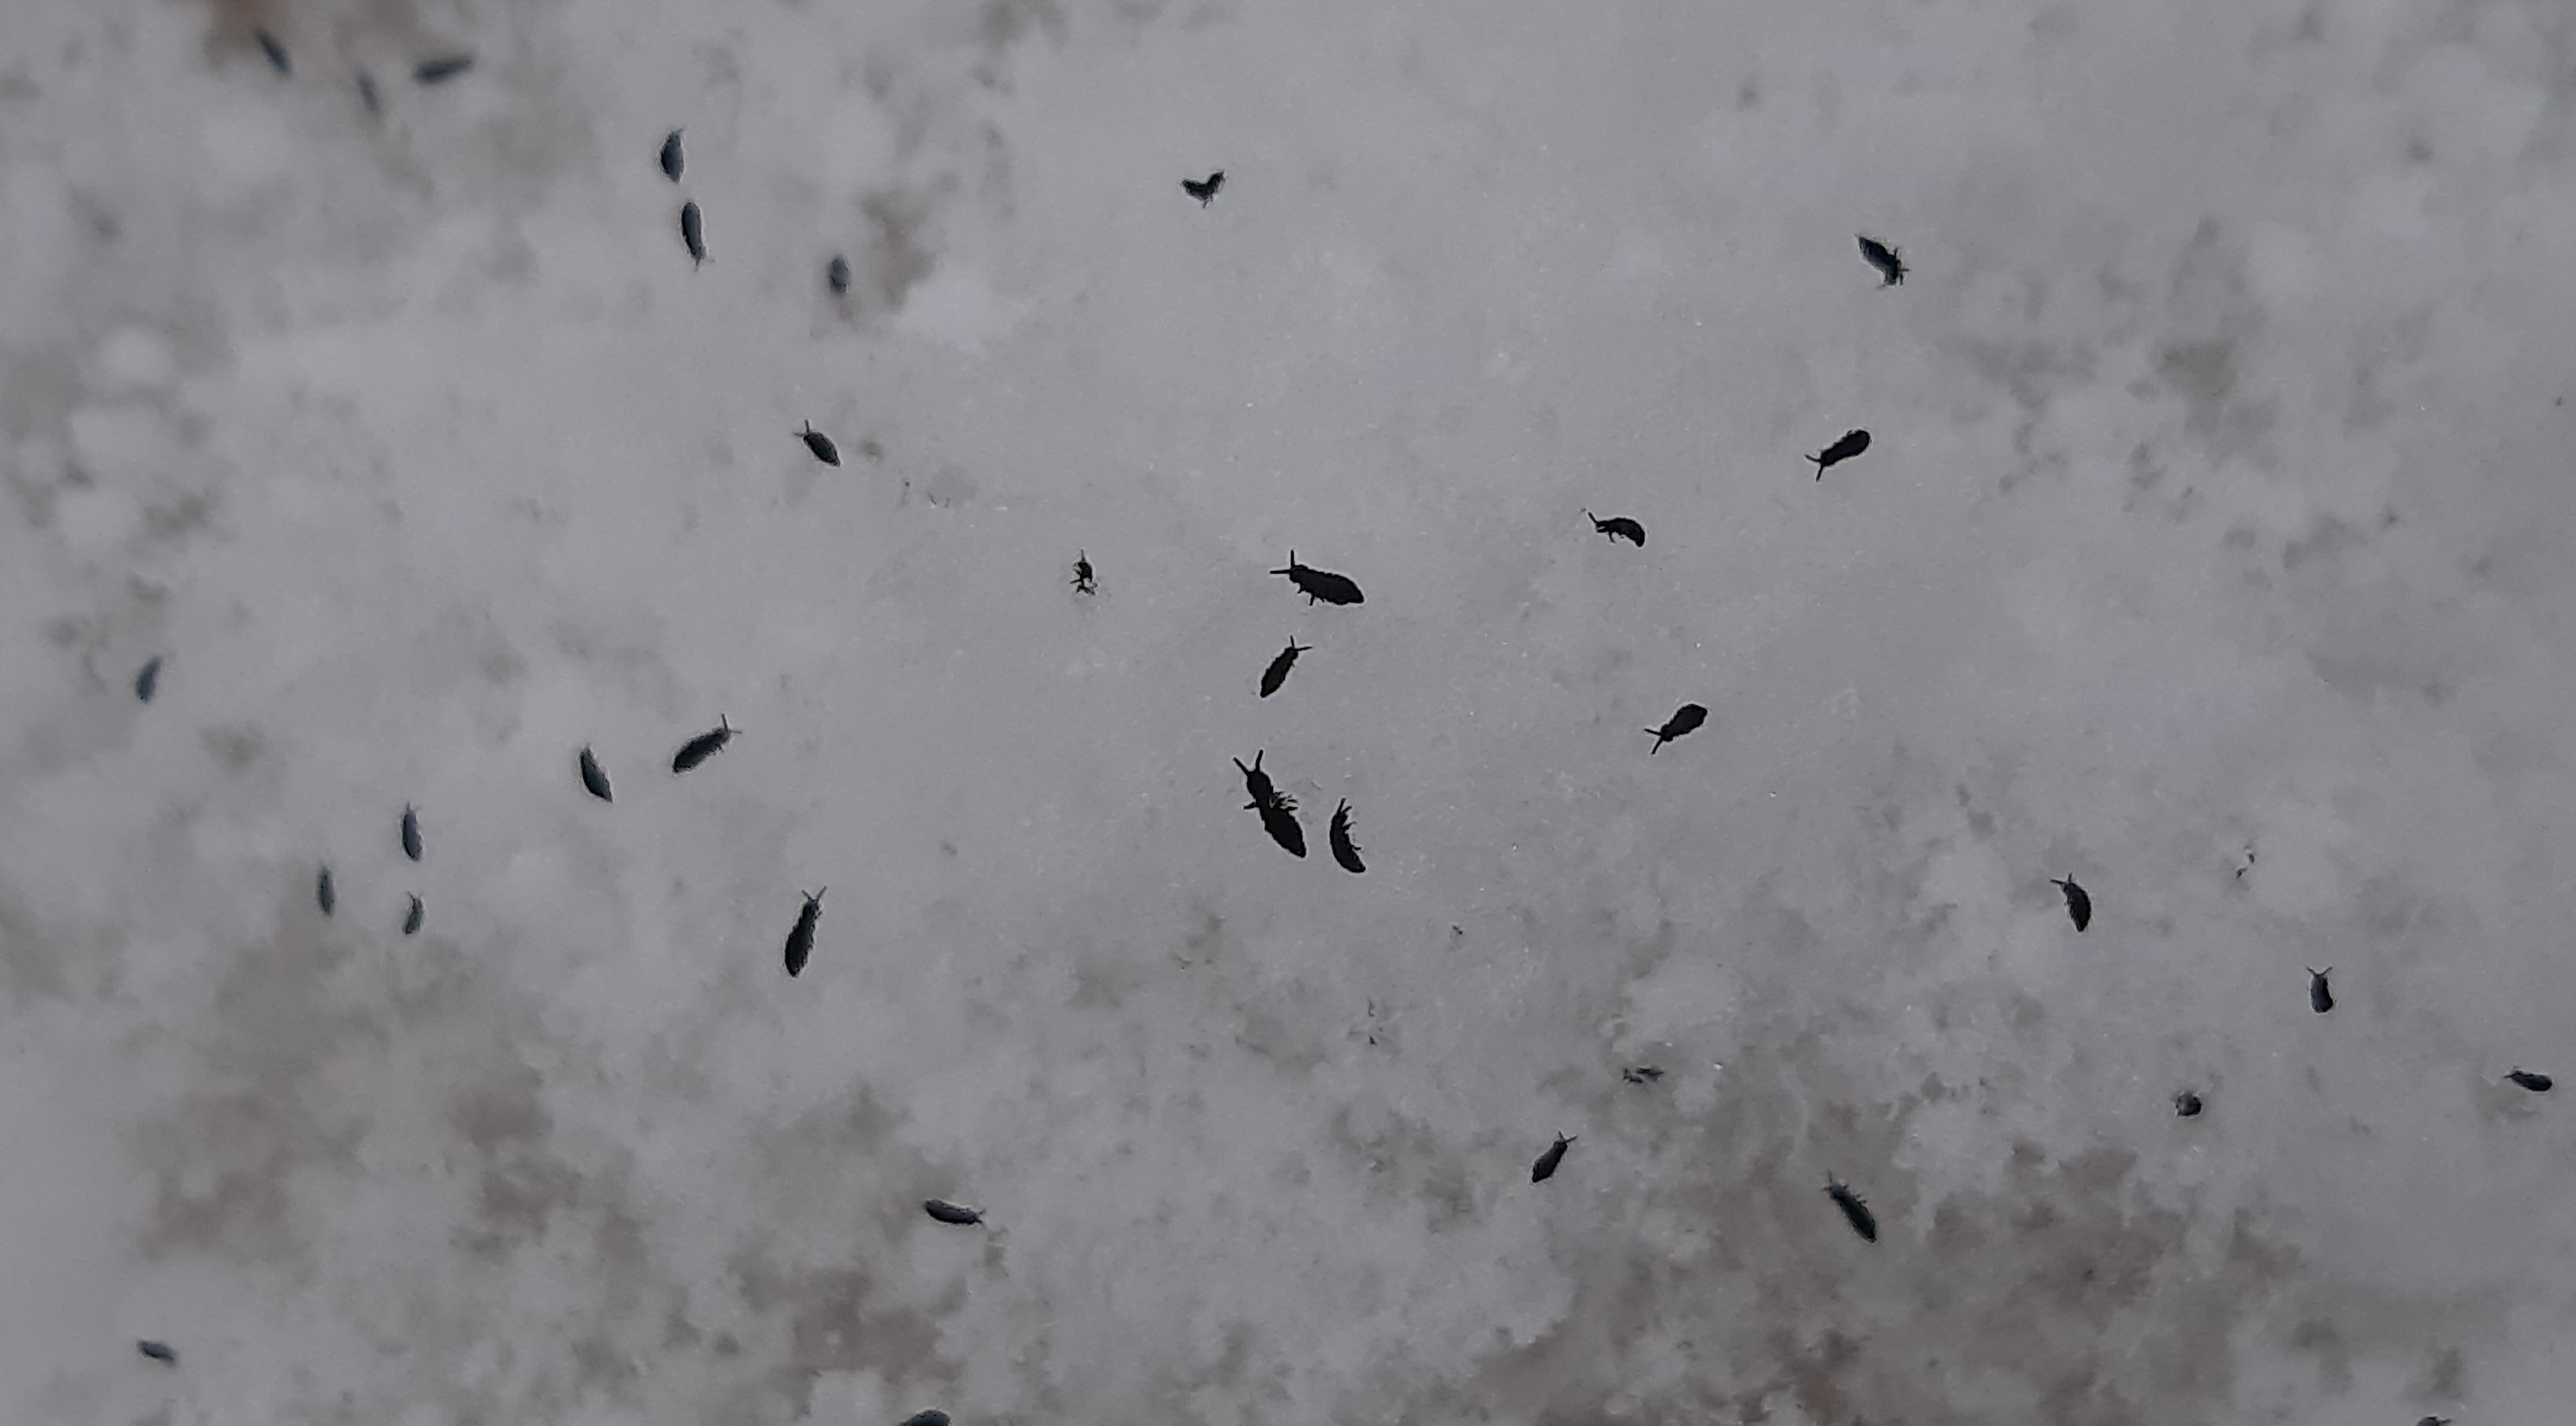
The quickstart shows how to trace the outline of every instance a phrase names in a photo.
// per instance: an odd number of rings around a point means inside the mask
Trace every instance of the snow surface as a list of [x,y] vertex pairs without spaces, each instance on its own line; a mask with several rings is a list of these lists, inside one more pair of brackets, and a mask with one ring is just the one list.
[[[20,2],[0,8],[0,685],[1,1423],[519,1423],[1163,1422],[2278,1423],[2559,1421],[2576,1389],[2576,1193],[2564,1106],[2498,1082],[2511,1066],[2576,1074],[2575,860],[2568,375],[2576,349],[2576,10],[2556,1],[2104,4],[1001,0],[978,4]],[[1259,751],[1307,820],[1303,862],[1264,839],[1231,762]],[[1270,573],[1290,552],[1366,587],[1363,607],[1310,607]],[[803,892],[830,886],[811,968],[778,964]],[[1871,1200],[1882,1233],[1862,1244],[1820,1190],[1834,1174]],[[1322,824],[1348,798],[1370,871],[1334,867]],[[684,778],[669,755],[724,714],[742,737]],[[1876,442],[1818,482],[1802,457],[1858,425]],[[1710,723],[1650,758],[1644,730],[1694,700]],[[1882,290],[1853,243],[1899,245],[1913,277]],[[1253,683],[1289,636],[1313,646],[1277,698]],[[1642,552],[1595,535],[1582,509],[1644,521]],[[710,261],[692,270],[675,215],[700,201]],[[410,65],[461,48],[476,67],[423,89]],[[932,1224],[928,1196],[984,1208],[988,1229]],[[2304,967],[2333,967],[2339,1007],[2311,1014]],[[616,781],[613,805],[578,786],[585,743]],[[281,78],[248,39],[259,19],[296,57]],[[1578,1140],[1547,1185],[1526,1172],[1557,1132]],[[1221,167],[1229,184],[1204,210],[1177,183]],[[2050,877],[2096,898],[2079,938]],[[685,125],[685,181],[655,161]]]

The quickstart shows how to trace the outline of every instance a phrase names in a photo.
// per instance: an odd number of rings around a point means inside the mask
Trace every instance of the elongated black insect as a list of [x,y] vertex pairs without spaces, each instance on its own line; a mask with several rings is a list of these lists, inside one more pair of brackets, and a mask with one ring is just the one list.
[[2548,1075],[2515,1068],[2504,1077],[2516,1085],[2532,1092],[2541,1093],[2551,1090],[2555,1081]]
[[1660,1080],[1664,1072],[1659,1067],[1649,1066],[1637,1066],[1622,1070],[1622,1077],[1628,1084],[1639,1085],[1652,1083]]
[[1225,174],[1222,170],[1213,172],[1204,180],[1195,181],[1187,179],[1182,180],[1182,186],[1189,195],[1201,201],[1203,208],[1217,195],[1225,180]]
[[1815,456],[1806,457],[1817,464],[1817,478],[1820,482],[1824,470],[1832,465],[1866,452],[1871,442],[1870,432],[1854,428]]
[[1078,551],[1078,557],[1073,567],[1074,575],[1071,586],[1076,592],[1087,595],[1096,593],[1096,583],[1093,568],[1087,557],[1087,551]]
[[959,1205],[940,1199],[933,1198],[925,1201],[924,1208],[929,1217],[944,1224],[964,1226],[979,1225],[984,1221],[980,1210]]
[[2451,1426],[2450,1419],[2431,1416],[2427,1416],[2420,1419],[2416,1426]]
[[1661,727],[1643,730],[1655,736],[1657,741],[1650,749],[1650,755],[1660,750],[1661,746],[1702,726],[1707,718],[1707,711],[1703,706],[1692,703],[1683,705]]
[[837,467],[840,463],[837,447],[828,436],[812,428],[809,421],[798,434],[816,459],[827,465]]
[[1337,807],[1329,824],[1328,839],[1334,858],[1343,869],[1354,874],[1364,873],[1366,869],[1358,848],[1352,838],[1349,822],[1349,805],[1345,799]]
[[2197,1117],[2203,1110],[2203,1101],[2196,1093],[2186,1090],[2176,1094],[2173,1101],[2176,1114],[2181,1118]]
[[143,665],[134,682],[134,691],[139,701],[149,704],[155,693],[163,659],[159,656],[154,656]]
[[1532,1183],[1544,1182],[1554,1175],[1574,1138],[1557,1134],[1551,1146],[1536,1159],[1531,1170]]
[[1897,250],[1865,236],[1858,236],[1859,248],[1864,259],[1883,276],[1882,288],[1902,284],[1908,270],[1901,261]]
[[904,1422],[902,1426],[950,1426],[951,1417],[942,1410],[930,1409],[915,1414]]
[[732,729],[727,718],[721,715],[719,727],[690,739],[674,756],[671,769],[675,774],[684,773],[698,766],[723,748],[739,730]]
[[407,858],[415,862],[421,861],[423,853],[422,837],[415,808],[408,803],[400,823],[400,844]]
[[159,1340],[138,1340],[137,1347],[139,1352],[146,1357],[174,1367],[179,1363],[175,1350],[168,1344]]
[[1863,1240],[1874,1243],[1877,1239],[1877,1221],[1864,1200],[1841,1181],[1829,1177],[1825,1191],[1841,1211],[1852,1228]]
[[415,67],[414,78],[418,84],[426,86],[440,84],[471,69],[475,61],[472,55],[462,53],[435,58],[422,62]]
[[252,32],[253,38],[274,70],[281,76],[291,75],[292,69],[290,58],[283,44],[266,28],[254,28]]
[[1632,518],[1617,516],[1604,519],[1595,516],[1587,509],[1583,513],[1594,525],[1597,531],[1615,542],[1624,537],[1641,549],[1646,539],[1642,524]]
[[680,231],[687,249],[693,260],[693,267],[703,264],[707,256],[703,240],[702,215],[698,204],[693,199],[685,202],[680,214]]
[[2335,1002],[2328,983],[2328,977],[2333,967],[2322,970],[2307,968],[2310,976],[2309,997],[2312,1011],[2319,1014],[2329,1013],[2333,1008]]
[[319,869],[316,882],[316,900],[321,913],[326,917],[333,915],[336,907],[336,895],[331,871],[325,863]]
[[1252,800],[1246,804],[1247,808],[1257,808],[1268,804],[1279,803],[1294,807],[1293,799],[1277,792],[1271,779],[1262,769],[1262,760],[1266,753],[1257,751],[1254,763],[1248,767],[1236,759],[1232,760],[1244,776],[1248,795]]
[[577,762],[580,780],[587,791],[602,801],[613,801],[610,781],[596,759],[591,747],[585,745],[580,751]]
[[1306,855],[1306,843],[1301,825],[1295,816],[1293,802],[1283,796],[1259,805],[1258,810],[1265,829],[1282,848],[1301,859]]
[[785,969],[791,978],[798,976],[808,963],[818,922],[822,899],[826,889],[805,896],[805,903],[785,942],[784,953]]
[[851,279],[851,268],[845,256],[835,255],[826,266],[827,287],[836,295],[846,295]]
[[370,74],[362,70],[357,74],[355,84],[363,106],[370,116],[380,116],[382,111],[381,100],[377,87]]
[[425,908],[421,897],[415,893],[409,896],[409,907],[403,927],[403,934],[407,936],[414,935],[421,929],[425,916]]
[[1277,692],[1284,684],[1299,655],[1303,652],[1310,651],[1312,646],[1298,646],[1292,638],[1283,651],[1269,663],[1260,679],[1259,696],[1265,699]]
[[659,153],[659,165],[666,178],[675,183],[681,180],[685,164],[682,129],[676,128],[667,135]]
[[1364,602],[1364,594],[1355,582],[1343,575],[1314,569],[1299,563],[1292,548],[1289,567],[1269,572],[1288,577],[1296,588],[1309,596],[1310,606],[1318,600],[1339,605],[1356,605]]
[[2092,913],[2092,905],[2088,892],[2071,879],[2052,879],[2052,884],[2060,887],[2063,893],[2068,913],[2076,931],[2080,933],[2088,928]]

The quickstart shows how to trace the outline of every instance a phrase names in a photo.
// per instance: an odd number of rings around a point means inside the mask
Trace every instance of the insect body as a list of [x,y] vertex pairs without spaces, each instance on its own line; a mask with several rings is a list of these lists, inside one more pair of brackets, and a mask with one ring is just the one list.
[[144,663],[135,680],[134,691],[139,701],[149,703],[157,689],[157,683],[163,660],[160,656],[155,656]]
[[438,84],[465,72],[473,66],[474,60],[470,54],[458,54],[431,59],[416,66],[414,76],[417,83],[425,86]]
[[425,916],[424,904],[420,896],[412,893],[409,898],[409,907],[403,927],[403,934],[407,936],[416,934],[422,926]]
[[1260,679],[1259,696],[1265,699],[1278,691],[1284,684],[1299,655],[1313,647],[1296,645],[1292,637],[1284,650],[1271,661]]
[[2186,1090],[2176,1094],[2173,1101],[2176,1115],[2187,1118],[2199,1116],[2204,1106],[2201,1099],[2196,1093]]
[[607,776],[596,759],[592,749],[587,745],[580,750],[577,762],[580,779],[586,790],[602,801],[613,801],[611,786]]
[[1531,1182],[1536,1183],[1546,1181],[1557,1171],[1573,1138],[1559,1134],[1555,1138],[1553,1144],[1536,1159],[1531,1170]]
[[946,1412],[935,1409],[930,1409],[918,1413],[906,1420],[901,1426],[950,1426],[951,1419]]
[[685,163],[682,135],[684,130],[675,128],[668,135],[659,152],[659,168],[671,182],[680,182]]
[[815,458],[827,465],[837,467],[841,462],[834,442],[826,435],[813,429],[808,421],[799,434]]
[[1863,1240],[1874,1243],[1877,1239],[1877,1223],[1866,1202],[1846,1185],[1830,1177],[1825,1191],[1841,1211],[1852,1228]]
[[1355,874],[1364,873],[1366,869],[1358,848],[1352,838],[1349,822],[1349,805],[1345,799],[1337,807],[1329,824],[1328,839],[1334,858],[1343,869]]
[[1071,586],[1078,594],[1096,594],[1096,583],[1093,569],[1087,558],[1087,551],[1078,551],[1078,558],[1073,567],[1074,575]]
[[1650,750],[1650,755],[1658,751],[1665,743],[1692,732],[1704,724],[1708,712],[1703,706],[1694,703],[1682,705],[1660,728],[1645,729],[1658,740]]
[[326,863],[319,868],[316,883],[316,900],[321,913],[326,917],[333,915],[336,907],[336,895],[331,871]]
[[805,896],[805,903],[785,943],[784,952],[785,969],[791,978],[799,975],[809,959],[825,889]]
[[963,1226],[980,1225],[984,1220],[980,1210],[959,1205],[935,1198],[924,1201],[924,1209],[929,1216],[940,1223]]
[[2329,1013],[2333,1008],[2335,1002],[2328,983],[2328,977],[2333,967],[2322,970],[2307,968],[2310,975],[2309,997],[2312,1011],[2319,1014]]
[[1221,170],[1213,172],[1204,180],[1194,181],[1185,178],[1182,183],[1185,192],[1201,201],[1203,208],[1208,205],[1221,189],[1226,176]]
[[1865,260],[1883,276],[1882,288],[1903,283],[1908,270],[1901,261],[1896,249],[1882,244],[1866,236],[1858,236],[1860,252]]
[[1245,777],[1248,795],[1253,799],[1246,807],[1257,807],[1268,802],[1289,800],[1276,792],[1274,784],[1261,767],[1264,752],[1257,752],[1254,764],[1247,767],[1237,759],[1232,760]]
[[1587,509],[1582,513],[1595,524],[1596,531],[1614,541],[1625,538],[1641,549],[1645,541],[1645,533],[1641,524],[1632,518],[1617,516],[1604,519],[1595,516]]
[[1854,428],[1816,455],[1807,457],[1817,465],[1817,478],[1820,482],[1824,470],[1832,465],[1866,452],[1871,442],[1870,432]]
[[174,1367],[179,1363],[175,1350],[166,1343],[155,1340],[142,1340],[137,1342],[138,1351],[146,1357]]
[[2052,879],[2052,884],[2057,885],[2063,892],[2068,913],[2076,930],[2081,934],[2088,926],[2093,911],[2088,893],[2071,879]]
[[423,853],[423,844],[415,807],[407,804],[400,826],[400,844],[407,858],[415,862],[421,861]]
[[253,38],[274,70],[281,76],[291,75],[292,69],[288,53],[280,41],[270,32],[264,28],[255,28],[252,32]]
[[1277,791],[1271,779],[1260,767],[1263,754],[1257,752],[1255,763],[1248,768],[1234,760],[1244,775],[1251,800],[1246,807],[1259,813],[1265,829],[1280,846],[1299,858],[1305,857],[1306,847],[1301,825],[1294,816],[1296,804],[1293,798]]
[[1364,596],[1359,586],[1346,576],[1314,569],[1299,563],[1292,548],[1289,567],[1269,572],[1288,577],[1298,590],[1309,595],[1311,605],[1318,600],[1339,605],[1363,604]]
[[2522,1088],[2535,1093],[2549,1092],[2555,1081],[2548,1075],[2515,1068],[2505,1076],[2507,1080]]
[[702,216],[699,206],[693,199],[685,202],[680,214],[680,231],[687,249],[693,260],[693,267],[703,264],[707,256],[703,241]]
[[846,294],[850,285],[851,269],[845,256],[836,255],[828,262],[826,271],[827,285],[836,296]]
[[1622,1077],[1628,1084],[1639,1085],[1657,1082],[1663,1075],[1663,1070],[1654,1066],[1638,1066],[1622,1070]]
[[698,766],[724,747],[739,730],[731,730],[728,719],[720,715],[720,727],[692,738],[676,753],[672,763],[672,770],[675,774],[684,773]]

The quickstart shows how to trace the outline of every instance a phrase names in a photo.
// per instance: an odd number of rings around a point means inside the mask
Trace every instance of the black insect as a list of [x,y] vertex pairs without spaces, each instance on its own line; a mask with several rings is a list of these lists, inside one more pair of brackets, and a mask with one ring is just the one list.
[[815,458],[827,465],[837,467],[840,463],[837,447],[827,435],[813,429],[808,421],[799,434]]
[[1628,1084],[1641,1085],[1656,1082],[1662,1078],[1664,1071],[1654,1066],[1640,1066],[1623,1069],[1622,1077]]
[[693,260],[693,267],[703,264],[707,256],[703,238],[701,209],[693,199],[685,202],[680,214],[680,231],[687,249]]
[[2310,975],[2309,996],[2311,1007],[2315,1013],[2322,1014],[2330,1012],[2335,1004],[2328,982],[2328,977],[2333,967],[2322,970],[2307,968]]
[[2432,1416],[2427,1416],[2420,1419],[2416,1426],[2451,1426],[2449,1418],[2443,1418]]
[[1355,874],[1365,873],[1366,868],[1358,848],[1352,838],[1349,822],[1349,805],[1345,799],[1337,807],[1329,824],[1328,839],[1334,858],[1343,869]]
[[1531,1182],[1536,1183],[1545,1181],[1555,1174],[1574,1138],[1560,1134],[1555,1137],[1553,1144],[1536,1159],[1531,1169]]
[[363,106],[370,116],[380,116],[382,111],[380,95],[371,75],[361,70],[356,77],[356,87]]
[[577,762],[580,779],[586,790],[602,801],[614,801],[610,783],[589,745],[580,750]]
[[290,58],[283,44],[270,32],[264,28],[254,28],[252,36],[273,69],[281,76],[291,75],[292,69]]
[[835,295],[847,294],[851,278],[851,268],[845,256],[836,255],[830,259],[826,269],[827,285]]
[[1852,1228],[1863,1240],[1874,1243],[1877,1239],[1877,1221],[1864,1200],[1846,1185],[1830,1177],[1825,1191],[1841,1211]]
[[424,61],[415,67],[414,76],[416,83],[426,86],[439,84],[471,69],[475,60],[471,54],[455,54]]
[[134,691],[139,701],[149,703],[155,694],[163,660],[160,656],[155,656],[145,663],[137,675],[134,684]]
[[410,894],[409,907],[403,927],[403,934],[407,936],[417,934],[423,923],[426,911],[420,895]]
[[720,727],[690,739],[675,755],[671,768],[675,774],[684,773],[696,767],[724,748],[738,730],[731,729],[728,719],[720,715]]
[[179,1363],[175,1350],[169,1344],[155,1340],[142,1340],[137,1342],[138,1351],[146,1357],[174,1367]]
[[1582,513],[1595,524],[1596,531],[1614,541],[1625,538],[1641,549],[1645,541],[1645,533],[1641,524],[1632,518],[1615,516],[1605,519],[1596,517],[1587,509]]
[[2504,1077],[2516,1085],[2529,1091],[2537,1093],[2549,1092],[2555,1081],[2548,1075],[2515,1068]]
[[785,969],[791,978],[799,975],[809,960],[825,890],[805,895],[805,903],[785,942],[784,953]]
[[1093,568],[1087,558],[1087,551],[1078,551],[1078,558],[1073,567],[1074,575],[1071,586],[1078,594],[1096,594],[1096,582]]
[[1277,792],[1273,783],[1261,766],[1265,752],[1257,752],[1254,764],[1247,767],[1237,759],[1233,760],[1245,779],[1248,794],[1252,799],[1246,808],[1255,808],[1271,802],[1287,802],[1293,806],[1293,802]]
[[1832,465],[1866,452],[1871,442],[1870,432],[1854,428],[1815,456],[1806,457],[1817,464],[1817,478],[1820,482],[1824,470]]
[[1296,645],[1292,637],[1283,651],[1274,657],[1261,677],[1259,685],[1259,697],[1266,698],[1277,692],[1284,684],[1299,655],[1313,647]]
[[406,857],[415,862],[421,861],[423,851],[422,837],[415,808],[407,804],[400,825],[400,842]]
[[1235,759],[1236,766],[1243,771],[1251,800],[1246,807],[1258,812],[1265,829],[1281,847],[1300,859],[1306,855],[1306,845],[1302,827],[1294,815],[1297,805],[1292,796],[1278,792],[1269,776],[1259,768],[1263,753],[1257,753],[1255,763],[1248,768]]
[[918,1413],[906,1420],[902,1426],[950,1426],[950,1417],[946,1412],[935,1409],[930,1409]]
[[1346,576],[1314,569],[1299,563],[1292,548],[1289,567],[1269,572],[1288,577],[1298,590],[1309,595],[1311,605],[1318,600],[1339,605],[1363,604],[1364,596],[1359,586]]
[[2088,927],[2092,914],[2092,906],[2089,895],[2083,888],[2071,879],[2052,879],[2052,884],[2060,887],[2064,895],[2067,910],[2076,931],[2081,933]]
[[1903,283],[1908,270],[1901,261],[1897,250],[1865,236],[1858,236],[1860,252],[1865,260],[1883,276],[1882,288]]
[[333,915],[336,907],[336,895],[331,871],[326,863],[319,868],[316,883],[316,900],[321,913],[326,917]]
[[964,1226],[980,1225],[984,1220],[980,1210],[959,1205],[934,1198],[925,1201],[924,1208],[929,1217],[944,1224]]
[[1189,195],[1199,200],[1204,208],[1217,195],[1225,180],[1225,174],[1222,170],[1213,172],[1204,180],[1194,181],[1186,179],[1182,180],[1182,186]]
[[676,183],[681,180],[685,164],[682,134],[684,130],[676,128],[669,133],[659,152],[659,167],[669,180]]
[[2186,1090],[2176,1094],[2173,1101],[2176,1114],[2180,1117],[2188,1118],[2198,1116],[2203,1110],[2203,1101],[2196,1093]]
[[1707,718],[1707,711],[1701,704],[1684,704],[1659,728],[1644,729],[1658,739],[1650,751],[1650,755],[1659,751],[1661,746],[1702,726]]

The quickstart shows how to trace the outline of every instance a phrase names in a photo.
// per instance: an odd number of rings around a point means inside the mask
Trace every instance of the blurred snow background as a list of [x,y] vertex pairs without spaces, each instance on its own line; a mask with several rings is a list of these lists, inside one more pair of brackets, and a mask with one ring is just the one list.
[[[16,1423],[890,1423],[934,1405],[961,1421],[2059,1423],[2549,1421],[2576,1390],[2576,1187],[2562,1108],[2495,1077],[2576,1066],[2570,766],[2576,11],[2544,0],[2114,5],[1042,1],[883,4],[25,2],[0,9],[0,1047],[0,1420]],[[1306,810],[1305,862],[1264,839],[1229,759],[1255,753]],[[1289,552],[1363,583],[1366,606],[1310,608],[1269,571]],[[830,886],[813,967],[791,982],[777,962],[801,892]],[[1871,1198],[1883,1233],[1863,1245],[1819,1192],[1830,1172]],[[743,737],[684,779],[669,754],[724,713]],[[1332,867],[1321,830],[1347,797],[1371,871]],[[1800,457],[1857,425],[1877,443],[1818,483]],[[1711,723],[1649,760],[1642,731],[1690,700]],[[1915,275],[1880,291],[1853,234],[1898,243]],[[1253,680],[1290,635],[1315,648],[1266,703]],[[2047,878],[2073,875],[2099,910],[2076,937]],[[1581,509],[1643,520],[1643,552],[1595,536]],[[931,1224],[929,1194],[984,1206],[991,1230]],[[699,200],[711,261],[692,272],[675,222]],[[2339,1009],[2310,1014],[2302,966],[2335,967]],[[420,89],[409,65],[459,49],[475,69]],[[604,806],[572,774],[585,742],[617,785]],[[1557,1131],[1578,1139],[1552,1183],[1526,1172]],[[792,435],[808,419],[841,443],[834,471]],[[1204,211],[1177,184],[1221,167],[1230,184]],[[281,79],[247,38],[258,22],[295,56]],[[420,807],[426,862],[397,849],[404,803]],[[654,165],[685,125],[685,182]]]

